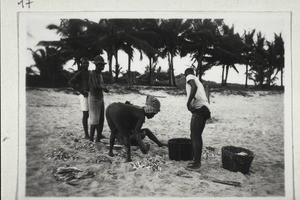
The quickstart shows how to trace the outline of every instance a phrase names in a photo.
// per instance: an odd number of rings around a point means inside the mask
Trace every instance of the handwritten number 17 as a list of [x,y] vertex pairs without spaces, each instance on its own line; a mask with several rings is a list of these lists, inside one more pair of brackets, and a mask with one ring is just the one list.
[[[24,0],[22,0],[18,2],[18,6],[19,5],[23,6],[21,7],[24,8]],[[32,2],[34,1],[28,0],[27,1],[25,4],[29,6],[27,7],[30,8],[30,4],[34,3]]]

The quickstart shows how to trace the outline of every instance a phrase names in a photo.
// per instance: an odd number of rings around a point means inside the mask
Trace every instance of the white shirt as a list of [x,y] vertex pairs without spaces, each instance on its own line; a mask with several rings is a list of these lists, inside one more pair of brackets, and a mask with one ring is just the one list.
[[189,83],[188,85],[188,81],[193,80],[194,80],[197,87],[197,90],[194,98],[191,103],[192,107],[196,109],[201,108],[204,104],[209,110],[209,105],[208,101],[204,88],[202,84],[199,80],[195,75],[189,74],[190,75],[186,76],[186,89],[187,97],[188,99],[191,92],[191,87]]

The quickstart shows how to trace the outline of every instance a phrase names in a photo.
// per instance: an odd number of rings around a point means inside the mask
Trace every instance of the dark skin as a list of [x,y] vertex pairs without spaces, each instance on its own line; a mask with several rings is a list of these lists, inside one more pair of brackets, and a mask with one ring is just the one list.
[[[96,129],[97,131],[97,135],[96,142],[100,142],[100,139],[105,138],[102,134],[104,122],[104,106],[101,110],[100,117],[98,125],[91,125],[90,128],[90,140],[93,141],[94,139],[94,135]],[[96,70],[95,68],[96,73],[101,74],[103,69],[104,69],[105,65],[104,63],[97,63],[96,66]],[[106,93],[110,92],[109,91],[107,88],[103,87],[100,87],[98,88],[102,90]]]
[[[197,89],[198,89],[196,84],[194,80],[189,80],[188,83],[191,87],[191,91],[186,105],[188,110],[192,112],[194,111],[194,109],[191,104],[192,101],[195,97],[195,93],[196,95]],[[187,73],[186,72],[185,77],[189,75],[189,74],[193,74],[191,73]]]
[[[160,142],[157,138],[154,134],[152,134],[154,133],[147,128],[143,128],[145,129],[141,129],[140,134],[141,134],[141,138],[145,138],[145,136],[146,136],[158,145],[159,147],[168,146],[167,144]],[[130,138],[131,140],[135,140],[135,139],[132,135]]]
[[[88,86],[89,73],[88,69],[89,65],[89,61],[87,60],[82,60],[80,63],[82,69],[73,77],[68,81],[69,85],[75,90],[79,92],[85,97],[89,96],[88,95],[89,85]],[[88,124],[89,112],[87,111],[83,111],[82,122],[85,134],[85,139],[89,139],[88,128]]]
[[[131,132],[120,132],[120,134],[123,138],[124,143],[126,152],[126,162],[131,162],[131,156],[130,145],[131,147],[130,141],[130,137],[134,137],[138,144],[143,154],[147,154],[149,150],[149,146],[145,146],[141,138],[141,128],[144,122],[144,118],[142,117],[140,117],[135,126],[134,130]],[[113,152],[113,148],[115,141],[117,135],[119,134],[117,129],[113,130],[112,130],[110,138],[110,146],[108,155],[110,156],[114,156]],[[156,113],[145,113],[144,111],[144,116],[145,116],[149,119],[153,118],[154,117]]]
[[[139,137],[142,138],[144,138],[146,136],[154,142],[160,147],[168,146],[167,144],[160,142],[157,138],[149,129],[145,128],[146,129],[141,129]],[[132,161],[130,157],[130,148],[126,147],[126,152],[127,156],[126,158],[126,162],[130,162]],[[148,151],[150,147],[150,145],[144,145],[143,143],[143,145],[147,151],[145,149],[143,153],[146,154]],[[136,141],[135,137],[137,136],[131,135],[129,141],[130,142],[133,138]],[[109,156],[114,156],[113,151],[112,153],[112,149],[109,153]],[[126,142],[123,143],[126,144]],[[125,139],[127,139],[126,137]],[[131,144],[130,145],[131,147]]]
[[[196,109],[192,107],[191,103],[194,98],[198,88],[194,80],[190,80],[187,82],[191,87],[191,89],[190,94],[188,98],[187,105],[188,110],[192,112],[192,114],[195,110]],[[201,164],[200,165],[200,160],[196,160],[194,157],[194,161],[190,163],[187,167],[191,169],[196,169],[200,168]],[[200,134],[200,147],[201,151],[200,152],[200,156],[202,153],[202,148],[203,144],[202,140],[202,136]],[[192,131],[200,130],[200,128],[198,126],[195,130],[195,125],[197,126],[198,122],[196,123],[197,124],[193,123],[193,127],[191,131],[194,132]],[[190,75],[188,74],[194,74],[190,72],[186,72],[185,75],[186,76]],[[192,142],[194,142],[192,136],[194,137],[195,134],[193,133],[191,133]],[[202,131],[204,127],[203,125],[202,129]]]

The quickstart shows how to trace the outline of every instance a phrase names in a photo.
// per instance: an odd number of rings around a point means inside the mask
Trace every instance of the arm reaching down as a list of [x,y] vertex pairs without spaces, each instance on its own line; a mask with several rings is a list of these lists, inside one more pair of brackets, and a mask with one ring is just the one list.
[[147,128],[143,129],[143,132],[144,130],[146,134],[149,139],[150,139],[158,145],[159,147],[168,146],[167,144],[160,142],[156,136],[154,135],[152,131],[151,131]]
[[140,118],[137,123],[134,130],[133,131],[133,135],[137,142],[142,152],[142,153],[147,154],[149,149],[149,147],[147,148],[142,141],[140,133],[141,128],[144,122],[144,119]]

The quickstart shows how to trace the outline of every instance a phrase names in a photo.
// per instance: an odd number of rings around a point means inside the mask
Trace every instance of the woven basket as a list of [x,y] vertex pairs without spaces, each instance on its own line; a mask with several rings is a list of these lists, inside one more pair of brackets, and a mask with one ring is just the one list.
[[192,146],[191,139],[185,138],[176,138],[168,140],[168,144],[169,156],[170,160],[177,160],[175,161],[184,160],[182,161],[192,160],[193,158],[193,150]]
[[239,147],[229,146],[224,146],[226,147],[222,147],[222,164],[223,168],[229,170],[229,171],[238,172],[238,171],[243,173],[244,174],[248,174],[249,172],[250,167],[253,160],[254,156],[253,152],[247,149]]

